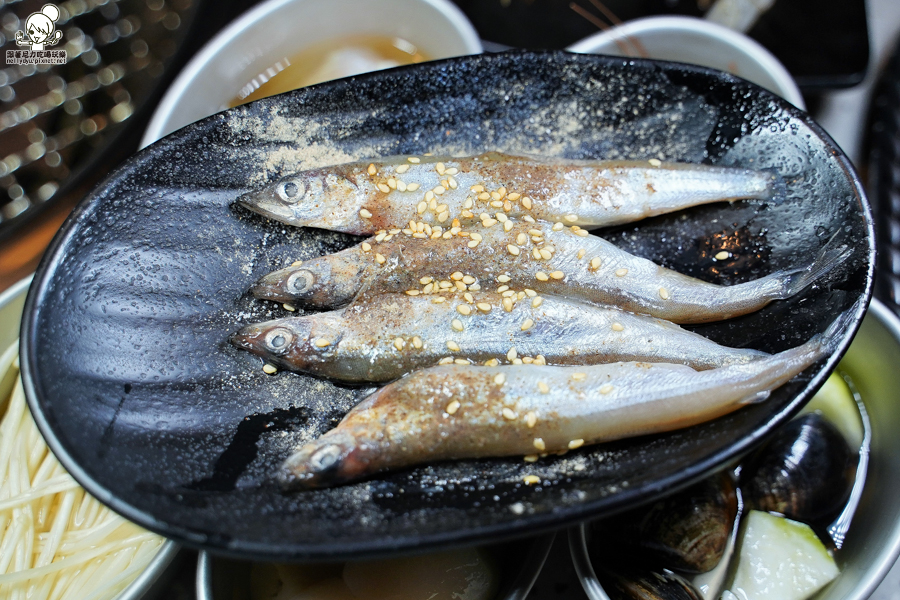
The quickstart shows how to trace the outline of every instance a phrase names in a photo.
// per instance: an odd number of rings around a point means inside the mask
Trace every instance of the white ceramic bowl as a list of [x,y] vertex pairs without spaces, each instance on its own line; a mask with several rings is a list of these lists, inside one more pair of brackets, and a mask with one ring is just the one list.
[[480,53],[482,47],[476,31],[461,11],[448,0],[268,0],[242,15],[207,43],[182,71],[167,91],[155,112],[142,140],[142,147],[188,124],[227,108],[243,86],[283,58],[293,56],[312,45],[328,40],[363,35],[399,37],[413,44],[426,56],[433,59]]
[[800,90],[784,66],[765,48],[747,36],[717,24],[695,18],[675,16],[661,16],[636,19],[586,38],[569,47],[568,51],[658,59],[700,65],[728,72],[748,80],[778,94],[799,108],[806,109]]
[[[896,367],[900,362],[900,319],[882,303],[874,299],[857,335],[840,364],[840,369],[849,375],[859,392],[871,422],[872,436],[867,476],[861,499],[838,558],[842,571],[839,577],[814,596],[812,600],[864,600],[870,596],[891,568],[900,554],[900,504],[896,499],[900,491],[900,437],[896,434],[900,426],[900,373]],[[592,567],[586,540],[586,527],[583,523],[569,532],[570,551],[580,580],[590,600],[606,600]]]

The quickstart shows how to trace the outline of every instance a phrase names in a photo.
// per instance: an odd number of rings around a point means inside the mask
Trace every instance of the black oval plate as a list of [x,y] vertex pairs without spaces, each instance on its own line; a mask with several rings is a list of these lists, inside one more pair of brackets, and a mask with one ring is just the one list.
[[[747,202],[711,205],[603,232],[626,249],[687,273],[722,283],[734,283],[810,260],[831,237],[854,248],[853,257],[812,289],[746,317],[696,328],[718,341],[776,352],[802,343],[870,291],[874,258],[871,218],[858,181],[844,155],[806,115],[754,85],[726,74],[681,65],[570,54],[526,52],[466,57],[373,74],[305,89],[229,110],[182,129],[135,156],[81,203],[49,250],[28,296],[23,332],[23,371],[32,411],[55,453],[83,486],[126,517],[181,542],[235,556],[268,560],[348,558],[527,534],[626,507],[693,481],[746,449],[799,408],[838,360],[837,354],[775,392],[769,400],[692,429],[589,448],[527,464],[520,459],[460,461],[424,466],[333,489],[284,494],[270,476],[295,444],[326,432],[367,392],[289,373],[266,376],[258,358],[229,346],[227,336],[246,323],[288,314],[280,306],[251,298],[246,291],[260,275],[294,261],[341,249],[357,240],[349,236],[276,224],[232,206],[237,195],[291,170],[400,153],[475,153],[490,150],[584,158],[648,158],[777,169],[788,182],[788,200],[777,207]],[[739,250],[734,260],[717,262],[711,257],[723,246]],[[540,485],[524,486],[525,474],[541,476]],[[855,307],[853,331],[865,308]]]

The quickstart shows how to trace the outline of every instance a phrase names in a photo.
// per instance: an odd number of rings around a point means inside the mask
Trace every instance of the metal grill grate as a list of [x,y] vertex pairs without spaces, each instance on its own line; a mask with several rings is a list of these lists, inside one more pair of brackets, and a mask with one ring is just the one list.
[[65,49],[68,61],[62,65],[9,65],[6,60],[6,50],[23,49],[16,44],[15,33],[24,29],[26,20],[31,13],[40,11],[46,0],[0,0],[0,43],[4,65],[0,69],[0,232],[38,206],[54,200],[62,186],[79,176],[113,140],[156,87],[170,58],[175,54],[191,16],[195,0],[70,0],[56,4],[61,12],[55,28],[63,33],[61,42],[47,49]]

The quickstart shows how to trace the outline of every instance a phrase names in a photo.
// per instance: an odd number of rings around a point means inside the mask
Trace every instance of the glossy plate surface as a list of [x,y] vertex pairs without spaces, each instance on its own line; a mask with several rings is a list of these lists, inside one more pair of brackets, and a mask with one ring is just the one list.
[[[232,109],[185,128],[137,154],[84,201],[52,245],[30,290],[23,333],[23,368],[33,412],[52,448],[82,485],[130,519],[184,543],[235,556],[264,559],[303,559],[362,556],[530,534],[643,501],[695,480],[747,448],[798,409],[837,361],[837,354],[775,392],[768,401],[687,430],[587,448],[527,465],[521,459],[464,461],[423,466],[332,489],[285,494],[272,482],[271,473],[297,443],[328,431],[367,391],[293,374],[264,375],[259,358],[231,347],[226,338],[242,325],[287,314],[280,306],[251,298],[246,290],[265,272],[356,243],[352,236],[275,224],[232,205],[238,194],[294,170],[392,154],[508,152],[570,157],[657,159],[778,169],[787,182],[787,200],[779,205],[744,202],[710,205],[602,232],[625,249],[691,275],[729,284],[809,261],[830,238],[854,248],[852,257],[812,289],[749,316],[695,328],[719,342],[776,352],[802,343],[870,291],[874,255],[870,215],[858,181],[844,156],[806,115],[752,84],[717,72],[680,65],[553,52],[473,56],[398,69],[314,87]],[[713,257],[722,248],[734,251],[734,259],[715,261]],[[524,486],[525,474],[541,476],[541,485]],[[856,329],[864,307],[859,304],[850,330]]]

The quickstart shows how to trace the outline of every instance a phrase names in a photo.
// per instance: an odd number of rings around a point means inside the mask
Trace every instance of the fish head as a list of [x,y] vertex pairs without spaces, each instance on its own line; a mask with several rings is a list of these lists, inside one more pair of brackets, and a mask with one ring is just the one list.
[[365,457],[366,445],[360,443],[352,434],[335,430],[297,449],[283,464],[278,476],[280,483],[287,489],[308,489],[325,487],[342,484],[357,478],[369,472],[368,463]]
[[251,290],[255,297],[287,303],[297,302],[307,305],[321,306],[328,304],[328,298],[322,298],[323,292],[330,287],[331,277],[331,265],[327,257],[321,257],[297,266],[293,266],[270,273],[258,280]]
[[311,366],[328,360],[340,340],[341,334],[337,328],[330,326],[326,319],[313,316],[302,316],[269,321],[246,326],[231,336],[230,341],[235,346],[260,356],[272,364],[289,369],[302,371]]
[[340,169],[332,168],[308,171],[281,180],[260,190],[251,191],[237,198],[236,203],[262,215],[291,225],[330,228],[336,211],[342,212],[358,202],[359,190],[350,172],[344,172]]

